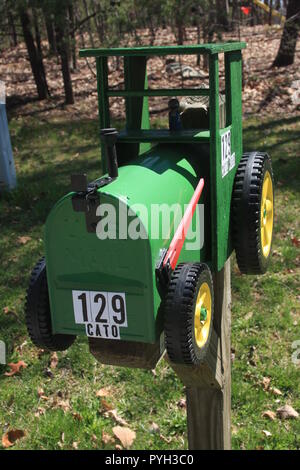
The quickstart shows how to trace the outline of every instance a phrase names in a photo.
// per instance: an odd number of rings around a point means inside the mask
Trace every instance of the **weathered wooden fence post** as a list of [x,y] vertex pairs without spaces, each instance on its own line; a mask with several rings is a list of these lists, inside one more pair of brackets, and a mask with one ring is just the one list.
[[204,363],[198,366],[178,365],[169,363],[179,377],[186,386],[188,442],[190,450],[231,449],[231,350],[230,346],[231,326],[231,293],[230,270],[230,259],[228,259],[222,270],[214,275],[214,294],[215,298],[214,329],[209,351]]

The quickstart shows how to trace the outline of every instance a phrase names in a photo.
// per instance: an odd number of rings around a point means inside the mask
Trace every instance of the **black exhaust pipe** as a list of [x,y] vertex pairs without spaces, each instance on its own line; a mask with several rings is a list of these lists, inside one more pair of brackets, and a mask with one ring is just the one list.
[[118,167],[116,147],[116,143],[118,135],[118,131],[114,128],[101,129],[100,134],[101,138],[105,146],[106,152],[106,159],[109,178],[110,177],[114,179],[118,177]]

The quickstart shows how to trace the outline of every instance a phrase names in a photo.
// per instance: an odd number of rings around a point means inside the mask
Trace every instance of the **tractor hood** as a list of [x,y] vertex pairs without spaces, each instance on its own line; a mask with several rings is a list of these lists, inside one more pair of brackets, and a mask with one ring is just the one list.
[[[58,202],[51,211],[47,220],[45,230],[47,277],[48,281],[52,322],[54,333],[75,334],[85,334],[91,337],[97,337],[154,343],[162,332],[162,323],[159,313],[161,300],[155,275],[155,267],[161,255],[161,250],[168,247],[181,218],[175,211],[181,208],[182,213],[192,197],[200,177],[206,172],[206,158],[195,153],[192,147],[170,146],[158,145],[129,164],[119,168],[119,178],[98,190],[100,202],[98,210],[102,210],[102,217],[94,232],[87,232],[84,212],[75,212],[72,205],[73,193],[69,193]],[[178,261],[190,261],[204,257],[204,249],[186,249],[185,243]],[[162,212],[158,223],[156,215],[164,205],[168,208],[177,203],[177,209],[171,210],[169,229],[163,228],[164,216]],[[200,200],[206,198],[205,191]]]

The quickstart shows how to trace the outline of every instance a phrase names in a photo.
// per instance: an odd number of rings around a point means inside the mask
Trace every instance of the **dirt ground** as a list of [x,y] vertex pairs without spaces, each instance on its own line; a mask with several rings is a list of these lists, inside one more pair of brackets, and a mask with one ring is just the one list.
[[[37,101],[35,84],[33,80],[31,70],[24,42],[16,48],[9,48],[0,54],[0,78],[6,85],[8,107],[10,116],[38,114],[42,120],[67,115],[72,119],[95,118],[97,114],[97,97],[94,59],[78,59],[77,69],[71,72],[75,98],[75,105],[64,107],[63,85],[59,63],[55,58],[47,57],[47,45],[45,41],[44,45],[46,74],[52,98],[41,102]],[[293,115],[300,110],[300,41],[297,49],[294,64],[288,67],[271,69],[271,65],[278,49],[282,32],[279,26],[241,27],[240,39],[248,44],[243,53],[243,77],[244,81],[243,98],[243,109],[246,116],[253,113],[267,116],[275,114]],[[149,87],[153,88],[164,87],[196,87],[200,85],[207,85],[208,73],[204,68],[202,57],[200,66],[196,66],[196,58],[192,56],[181,56],[181,66],[190,65],[202,78],[182,78],[181,74],[169,73],[165,57],[151,58],[148,62]],[[109,58],[109,80],[110,86],[123,88],[122,62],[118,71],[114,58]],[[175,44],[175,38],[170,29],[159,29],[156,36],[155,45]],[[110,102],[112,115],[116,117],[122,117],[124,110],[122,99],[113,97]],[[152,98],[150,102],[150,109],[154,115],[166,110],[166,102],[161,98]],[[188,28],[186,44],[196,42],[196,28]],[[144,30],[140,35],[143,44],[149,44],[150,33]],[[220,70],[220,90],[224,85],[223,57],[221,57]],[[224,34],[223,40],[238,40],[239,33]],[[122,45],[130,45],[130,39]]]

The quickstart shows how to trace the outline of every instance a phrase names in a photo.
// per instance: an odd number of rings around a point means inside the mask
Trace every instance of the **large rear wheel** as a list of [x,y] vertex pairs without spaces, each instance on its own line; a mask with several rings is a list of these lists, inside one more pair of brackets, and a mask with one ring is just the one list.
[[254,152],[244,154],[238,167],[235,179],[232,200],[232,215],[233,241],[239,268],[242,273],[249,274],[261,274],[266,271],[270,260],[273,235],[274,213],[274,187],[272,166],[270,157],[266,153]]

